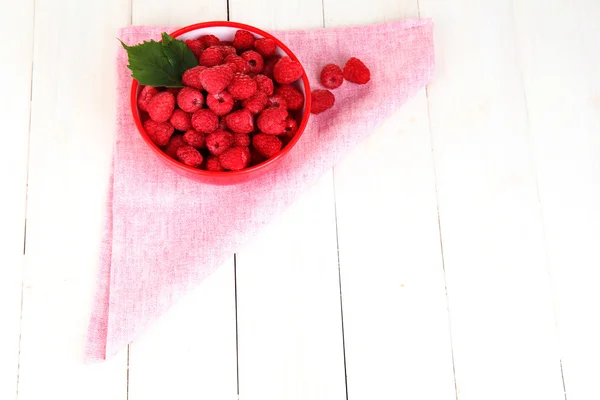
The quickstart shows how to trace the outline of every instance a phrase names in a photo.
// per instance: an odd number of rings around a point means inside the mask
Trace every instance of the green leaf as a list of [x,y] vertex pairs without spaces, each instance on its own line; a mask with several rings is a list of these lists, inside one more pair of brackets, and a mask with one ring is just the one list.
[[124,47],[128,54],[129,63],[128,67],[132,72],[132,77],[137,80],[140,84],[157,87],[161,86],[170,87],[182,87],[182,76],[185,71],[198,65],[196,58],[192,52],[183,41],[174,38],[163,32],[162,37],[162,42],[157,42],[153,40],[133,46],[129,46],[121,41],[122,46]]

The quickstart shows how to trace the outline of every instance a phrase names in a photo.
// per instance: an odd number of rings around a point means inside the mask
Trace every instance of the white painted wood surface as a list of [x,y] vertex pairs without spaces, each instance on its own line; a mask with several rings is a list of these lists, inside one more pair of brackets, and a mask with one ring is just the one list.
[[[598,55],[600,4],[594,0],[548,1],[384,0],[318,0],[123,1],[29,0],[8,5],[0,20],[6,50],[0,69],[10,101],[0,100],[6,151],[0,163],[0,399],[196,399],[251,399],[370,399],[376,397],[420,399],[600,399],[600,292],[595,288],[598,279],[600,228],[600,59]],[[105,191],[114,135],[114,55],[118,28],[128,24],[186,24],[204,20],[224,19],[228,18],[270,29],[312,28],[372,23],[419,16],[434,18],[438,69],[432,83],[330,172],[265,231],[225,265],[118,357],[100,365],[84,366],[81,362],[82,345],[92,298]]]

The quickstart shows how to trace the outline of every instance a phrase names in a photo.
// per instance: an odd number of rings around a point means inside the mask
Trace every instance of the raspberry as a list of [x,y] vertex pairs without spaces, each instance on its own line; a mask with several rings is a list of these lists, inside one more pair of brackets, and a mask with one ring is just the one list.
[[250,69],[250,73],[254,74],[258,74],[262,72],[264,68],[264,61],[262,56],[257,52],[252,50],[248,50],[241,54],[241,56],[247,63]]
[[230,114],[225,117],[225,122],[229,130],[235,133],[251,133],[254,129],[254,119],[252,115],[249,111],[245,109],[241,109]]
[[362,61],[352,56],[347,62],[344,68],[343,73],[343,77],[347,80],[354,83],[361,84],[366,84],[370,79],[370,71],[365,65]]
[[311,94],[311,113],[315,114],[319,114],[324,111],[325,111],[333,106],[335,102],[335,98],[333,94],[328,90],[314,90]]
[[298,129],[298,125],[296,120],[292,117],[288,117],[285,121],[285,127],[284,131],[281,135],[292,138],[296,133]]
[[227,91],[223,91],[215,94],[208,94],[206,100],[207,105],[211,111],[213,111],[216,115],[221,116],[228,114],[232,110],[234,103],[233,97]]
[[304,72],[302,67],[300,63],[291,59],[291,58],[287,56],[283,56],[275,65],[273,69],[273,73],[275,81],[282,84],[286,84],[294,82],[302,76]]
[[200,90],[204,89],[203,88],[200,78],[201,72],[208,68],[204,66],[198,66],[185,71],[182,77],[182,81],[184,85]]
[[254,43],[255,50],[265,58],[270,57],[274,55],[276,51],[276,44],[274,40],[269,38],[263,38],[257,39]]
[[245,30],[238,30],[235,34],[233,42],[233,46],[238,50],[247,50],[252,48],[254,43],[255,39],[254,35],[250,32]]
[[171,136],[171,137],[165,149],[165,153],[172,158],[176,159],[177,157],[176,150],[187,143],[184,140],[182,135],[179,134]]
[[212,155],[207,157],[205,166],[207,171],[223,171],[223,168],[220,163],[218,157]]
[[206,148],[206,134],[197,131],[190,128],[183,136],[183,141],[187,144],[195,148],[201,149]]
[[138,98],[137,102],[139,109],[143,111],[147,111],[147,106],[150,101],[155,95],[159,93],[159,91],[155,88],[151,86],[144,86]]
[[275,93],[285,99],[287,106],[288,110],[300,110],[304,105],[304,96],[302,92],[292,85],[286,84],[278,87]]
[[180,109],[175,109],[169,121],[173,127],[177,130],[182,131],[186,131],[192,128],[190,115],[186,112]]
[[201,41],[197,39],[193,40],[186,40],[185,42],[187,46],[192,52],[195,56],[198,61],[200,60],[200,57],[204,47]]
[[259,153],[265,157],[269,158],[275,155],[281,150],[282,144],[281,140],[275,136],[261,133],[254,136],[252,142],[253,146]]
[[234,74],[233,70],[230,67],[223,65],[213,67],[203,70],[200,74],[200,81],[205,90],[209,93],[219,93],[223,91],[229,84]]
[[174,132],[174,128],[170,123],[166,122],[157,122],[150,119],[144,123],[144,129],[148,136],[153,142],[159,146],[166,146],[169,142],[170,137]]
[[280,108],[287,109],[287,103],[285,99],[282,96],[278,95],[273,95],[268,97],[268,101],[267,106],[269,108]]
[[267,95],[263,92],[257,92],[251,97],[247,99],[242,102],[242,106],[253,114],[257,114],[265,108],[267,104],[268,100]]
[[267,160],[268,159],[264,156],[257,150],[253,147],[250,149],[251,155],[251,165],[257,165]]
[[244,133],[237,133],[235,134],[234,135],[234,147],[247,147],[250,145],[251,141],[250,137],[248,134]]
[[203,94],[199,91],[189,87],[183,87],[177,96],[177,104],[183,111],[192,113],[200,109],[204,102]]
[[255,81],[249,76],[245,74],[236,73],[228,86],[227,90],[235,100],[243,100],[248,98],[255,94],[257,89],[257,85]]
[[198,38],[198,40],[203,44],[204,48],[209,48],[207,47],[215,46],[220,44],[220,42],[219,38],[213,35],[204,35]]
[[232,134],[226,131],[215,131],[206,136],[206,146],[212,155],[217,156],[221,154],[231,147],[232,147],[234,139]]
[[266,77],[273,78],[273,71],[274,67],[276,64],[281,58],[281,56],[277,55],[275,55],[267,60],[265,63],[263,73]]
[[212,132],[217,129],[218,123],[218,119],[217,115],[210,110],[206,109],[200,109],[193,114],[191,118],[191,122],[193,127],[196,131],[204,133],[208,133]]
[[283,133],[285,129],[286,125],[285,121],[288,115],[286,109],[281,107],[279,108],[268,108],[262,111],[257,119],[257,125],[260,131],[267,134],[275,135]]
[[189,166],[195,167],[199,167],[202,163],[203,159],[202,155],[193,147],[188,145],[183,145],[178,148],[176,152],[177,156],[181,162]]
[[248,147],[234,147],[227,150],[219,156],[219,160],[221,165],[224,169],[229,170],[235,171],[244,169],[249,165],[251,160],[251,156],[250,151]]
[[228,56],[233,55],[233,56],[237,55],[236,49],[233,46],[229,45],[219,45],[221,46],[217,46],[221,51],[222,54],[224,58]]
[[246,61],[239,56],[235,55],[229,55],[225,57],[224,62],[226,64],[232,64],[236,67],[236,72],[247,74],[250,70],[249,66]]
[[216,46],[211,46],[203,51],[200,58],[199,62],[201,66],[212,67],[220,64],[223,60],[223,56],[222,52],[220,48]]
[[157,122],[164,122],[168,121],[172,114],[174,110],[175,106],[175,99],[174,95],[170,93],[165,91],[166,92],[161,92],[152,97],[147,106],[147,110],[149,114],[151,119]]
[[256,80],[257,86],[257,90],[263,92],[268,96],[272,95],[274,91],[274,85],[272,79],[264,75],[260,74],[254,77],[255,82]]
[[324,87],[330,89],[334,89],[340,86],[343,82],[344,76],[343,78],[343,73],[341,69],[338,65],[334,64],[327,64],[321,72],[320,77],[321,82]]

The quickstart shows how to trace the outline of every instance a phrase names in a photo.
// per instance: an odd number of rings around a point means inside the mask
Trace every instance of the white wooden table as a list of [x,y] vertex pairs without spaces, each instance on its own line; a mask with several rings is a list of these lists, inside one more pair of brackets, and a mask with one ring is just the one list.
[[[486,400],[600,400],[600,96],[600,3],[596,0],[176,0],[1,0],[0,29],[2,36],[0,115],[3,149],[0,164],[0,400],[186,399],[311,400],[435,399]],[[114,126],[116,29],[127,24],[184,24],[229,18],[269,29],[311,28],[380,22],[420,16],[434,18],[437,65],[434,81],[261,234],[221,268],[118,357],[93,367],[81,364],[82,346],[92,298]]]

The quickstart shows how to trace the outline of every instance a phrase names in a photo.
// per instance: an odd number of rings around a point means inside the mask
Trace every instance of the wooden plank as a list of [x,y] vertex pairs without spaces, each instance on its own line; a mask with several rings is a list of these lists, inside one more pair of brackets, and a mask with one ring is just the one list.
[[83,347],[94,288],[104,207],[105,183],[108,179],[114,127],[115,81],[114,55],[118,44],[115,38],[119,27],[130,21],[128,2],[117,0],[94,2],[36,0],[35,18],[33,78],[26,262],[23,308],[19,390],[19,400],[55,397],[63,399],[126,399],[126,355],[122,354],[106,363],[89,367],[83,364]]
[[4,37],[13,37],[5,43],[5,54],[10,54],[10,62],[4,62],[0,67],[1,76],[8,77],[3,84],[6,95],[0,98],[0,118],[3,122],[3,138],[6,151],[0,159],[0,185],[2,192],[0,215],[0,288],[0,373],[0,399],[14,399],[17,391],[22,279],[21,275],[23,252],[26,204],[27,161],[29,128],[31,71],[33,32],[33,1],[29,0],[13,4],[10,13],[6,12],[0,15],[0,33]]
[[[177,304],[141,337],[130,346],[129,373],[129,400],[143,400],[173,398],[182,399],[202,398],[220,400],[237,398],[237,372],[234,257]],[[135,0],[133,4],[133,24],[167,24],[179,26],[209,20],[227,20],[227,1],[195,1],[179,0],[174,2]]]
[[[336,242],[334,200],[332,173],[328,172],[314,187],[237,254],[237,282],[239,349],[239,383],[240,399],[345,399],[344,364]],[[266,29],[285,29],[319,27],[323,25],[321,0],[291,1],[262,0],[258,1],[230,0],[230,16],[232,20],[241,21]]]
[[436,20],[435,34],[437,66],[436,76],[428,89],[428,97],[448,294],[458,395],[459,399],[564,399],[551,294],[543,240],[543,231],[531,150],[521,73],[516,55],[512,1],[506,0],[476,4],[466,0],[447,3],[434,0],[420,0],[421,15]]
[[597,289],[597,283],[600,279],[598,244],[600,240],[600,131],[600,81],[598,74],[600,67],[600,55],[597,50],[597,42],[600,32],[597,22],[600,17],[600,3],[593,1],[578,1],[573,4],[554,0],[547,2],[529,1],[515,3],[516,40],[523,69],[523,76],[539,185],[539,192],[545,229],[546,246],[554,289],[563,371],[568,400],[600,398],[598,379],[600,375],[600,293]]
[[[421,93],[388,121],[334,169],[344,318],[344,331],[347,366],[349,398],[388,398],[427,399],[456,399],[451,343],[439,233],[434,175],[425,89]],[[355,25],[418,17],[417,1],[390,2],[386,0],[360,1],[326,0],[324,4],[327,23],[333,25]]]

